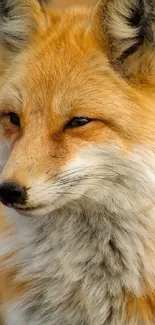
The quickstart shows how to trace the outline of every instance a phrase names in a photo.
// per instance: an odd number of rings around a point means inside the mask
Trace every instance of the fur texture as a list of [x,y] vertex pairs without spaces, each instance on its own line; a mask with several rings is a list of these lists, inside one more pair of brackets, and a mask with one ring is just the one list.
[[[9,207],[2,207],[0,227],[0,300],[5,325],[155,325],[155,207],[154,203],[155,183],[155,116],[154,111],[155,91],[154,22],[155,2],[146,1],[100,0],[92,10],[76,7],[55,13],[47,4],[36,1],[13,0],[1,2],[1,21],[0,38],[5,60],[0,60],[1,70],[0,112],[1,162],[2,171],[1,182],[12,181],[25,188],[27,192],[26,202]],[[71,127],[71,123],[75,117],[89,118],[89,123],[80,127]],[[20,121],[20,127],[11,123],[10,112],[18,114]],[[18,38],[20,27],[24,28],[22,35]],[[11,22],[19,18],[17,26]],[[7,34],[3,31],[7,26]]]

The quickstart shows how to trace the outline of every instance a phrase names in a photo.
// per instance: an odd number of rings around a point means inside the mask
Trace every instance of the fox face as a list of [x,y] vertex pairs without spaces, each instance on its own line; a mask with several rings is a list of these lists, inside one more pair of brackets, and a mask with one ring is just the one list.
[[[127,180],[131,192],[137,178],[152,179],[150,173],[150,166],[147,166],[148,156],[142,159],[138,158],[144,152],[144,148],[153,153],[154,149],[154,128],[155,124],[154,103],[154,12],[150,3],[139,1],[99,1],[92,10],[76,8],[54,13],[47,3],[35,1],[15,1],[11,3],[7,0],[2,11],[1,38],[2,55],[1,64],[1,91],[0,95],[1,133],[7,144],[7,150],[8,160],[3,163],[2,183],[0,192],[1,200],[5,205],[13,207],[22,214],[35,215],[43,215],[59,208],[69,202],[74,204],[80,200],[81,204],[84,198],[91,202],[105,202],[109,196],[109,191],[113,192],[113,200],[118,200],[114,185]],[[121,186],[121,196],[126,196],[125,185]],[[150,17],[145,19],[146,13]],[[144,190],[141,186],[140,191]]]
[[155,59],[154,44],[155,2],[148,0],[99,0],[92,9],[87,9],[76,7],[60,11],[53,10],[48,1],[28,0],[2,0],[0,4],[0,163],[2,171],[0,189],[0,200],[6,207],[7,218],[1,216],[1,238],[0,265],[1,279],[0,288],[2,308],[7,323],[32,325],[41,324],[53,325],[57,324],[122,325],[153,325],[155,317],[155,277],[154,256],[155,238],[154,233],[155,215],[154,211],[155,175],[155,116],[154,112],[155,94]]

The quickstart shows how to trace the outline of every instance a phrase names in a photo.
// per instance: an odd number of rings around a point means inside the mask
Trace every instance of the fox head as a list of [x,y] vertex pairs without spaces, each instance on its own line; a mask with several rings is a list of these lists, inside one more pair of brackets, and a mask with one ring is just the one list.
[[[28,0],[2,0],[0,7],[0,88],[0,126],[2,143],[1,150],[1,164],[4,166],[0,191],[1,200],[4,204],[12,207],[24,214],[33,215],[44,215],[70,202],[83,202],[88,199],[88,204],[107,202],[127,205],[127,198],[133,203],[145,197],[148,184],[152,184],[154,190],[154,183],[155,117],[155,2],[148,0],[99,0],[91,10],[77,7],[55,12],[46,1]],[[106,201],[110,196],[112,201]]]

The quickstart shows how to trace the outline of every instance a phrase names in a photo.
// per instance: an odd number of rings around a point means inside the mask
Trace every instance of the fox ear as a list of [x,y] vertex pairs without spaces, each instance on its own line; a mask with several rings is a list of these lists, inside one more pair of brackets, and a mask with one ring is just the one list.
[[150,66],[150,62],[154,58],[152,57],[155,53],[154,47],[155,43],[155,0],[99,0],[96,5],[92,13],[91,26],[96,37],[101,46],[103,47],[107,54],[111,63],[118,69],[125,71],[128,76],[139,73],[147,72],[147,65],[149,70]]
[[17,51],[25,45],[28,39],[31,35],[38,25],[43,23],[43,14],[42,9],[47,1],[45,0],[0,0],[0,46],[6,47],[12,51]]

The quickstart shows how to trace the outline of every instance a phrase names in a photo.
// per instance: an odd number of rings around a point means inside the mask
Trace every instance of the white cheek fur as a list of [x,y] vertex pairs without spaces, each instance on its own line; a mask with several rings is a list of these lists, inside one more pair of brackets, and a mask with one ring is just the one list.
[[[60,172],[60,176],[55,180],[52,176],[47,183],[46,177],[38,180],[34,180],[29,191],[29,200],[28,204],[35,207],[42,205],[41,209],[34,211],[33,215],[38,215],[47,214],[63,206],[68,202],[79,200],[81,197],[86,198],[92,202],[100,204],[100,203],[107,202],[107,198],[112,196],[116,205],[121,204],[128,206],[132,205],[132,201],[134,201],[134,192],[137,191],[137,195],[141,196],[146,191],[144,179],[146,177],[152,187],[155,183],[154,164],[153,154],[146,149],[145,150],[145,155],[142,148],[136,148],[134,152],[123,157],[122,153],[118,148],[111,146],[104,146],[103,148],[91,147],[91,146],[78,153],[76,158],[63,167]],[[149,155],[149,162],[147,158]]]

